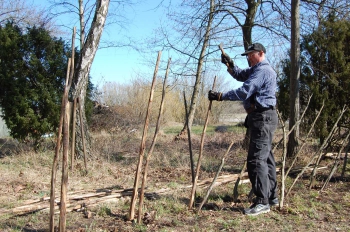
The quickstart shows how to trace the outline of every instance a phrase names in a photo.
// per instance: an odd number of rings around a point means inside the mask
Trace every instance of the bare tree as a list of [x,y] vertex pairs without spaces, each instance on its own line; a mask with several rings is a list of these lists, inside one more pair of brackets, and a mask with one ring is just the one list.
[[24,0],[15,0],[11,1],[5,0],[0,0],[0,25],[6,23],[6,21],[13,21],[15,24],[24,28],[28,26],[38,26],[43,27],[47,30],[54,34],[57,29],[54,25],[52,20],[43,8]]
[[[88,141],[90,137],[86,122],[85,107],[85,100],[88,81],[91,66],[97,50],[102,47],[119,46],[127,46],[124,44],[119,44],[117,45],[113,42],[105,40],[105,46],[100,44],[104,42],[101,40],[102,32],[107,26],[108,24],[116,26],[116,24],[122,28],[125,18],[123,15],[123,7],[132,5],[134,1],[114,1],[98,0],[94,1],[90,0],[82,1],[84,0],[73,1],[75,2],[64,0],[50,0],[51,6],[50,11],[53,18],[64,16],[71,18],[70,25],[59,25],[63,28],[69,28],[79,21],[79,26],[80,48],[81,52],[77,66],[75,70],[75,83],[74,98],[78,97],[83,113],[83,122],[86,138]],[[81,130],[77,130],[77,148],[82,147],[82,135],[79,134]],[[81,121],[77,120],[76,128],[80,128]],[[110,2],[113,7],[112,11],[108,10],[110,7]],[[115,37],[113,41],[117,41]],[[86,150],[90,150],[88,146]]]
[[208,47],[209,43],[209,36],[211,32],[213,20],[214,18],[215,2],[216,1],[212,0],[210,2],[210,8],[208,16],[205,20],[207,22],[204,35],[202,39],[202,44],[201,49],[198,60],[197,69],[195,77],[195,82],[192,95],[189,113],[188,118],[188,123],[185,123],[184,126],[183,131],[187,131],[187,126],[191,127],[194,117],[194,115],[198,99],[199,92],[202,78],[202,71],[205,59],[206,51]]

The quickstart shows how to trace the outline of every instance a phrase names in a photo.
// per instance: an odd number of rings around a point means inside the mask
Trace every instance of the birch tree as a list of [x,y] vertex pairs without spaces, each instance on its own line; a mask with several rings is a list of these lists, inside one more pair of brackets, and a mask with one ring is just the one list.
[[[86,120],[85,108],[87,88],[89,81],[89,75],[93,60],[98,49],[102,47],[121,46],[125,46],[121,43],[117,42],[117,43],[106,40],[101,40],[102,32],[106,29],[107,25],[117,27],[123,27],[125,18],[123,15],[123,7],[132,5],[134,1],[112,1],[100,0],[93,1],[87,0],[85,2],[82,0],[73,1],[59,0],[50,0],[51,6],[50,8],[53,19],[64,15],[71,19],[72,24],[60,25],[63,28],[70,28],[74,26],[74,22],[79,22],[80,57],[75,69],[74,80],[74,87],[73,98],[79,98],[79,103],[81,106],[83,121],[82,123],[78,118],[76,126],[78,129],[83,124],[85,133],[85,137],[88,141],[90,139],[89,132]],[[79,157],[83,147],[81,130],[77,129],[76,143],[78,150],[77,150]],[[113,11],[108,10],[112,4],[113,6]],[[85,143],[87,144],[86,150],[89,151],[89,143]],[[114,38],[114,42],[119,40]]]
[[[96,3],[96,8],[94,17],[92,21],[91,27],[83,46],[75,72],[75,87],[73,95],[74,97],[79,99],[80,110],[82,111],[82,122],[78,117],[77,123],[77,127],[80,128],[82,123],[83,124],[85,131],[88,132],[86,117],[84,107],[89,75],[91,66],[95,57],[105,24],[109,6],[110,0],[97,0]],[[82,135],[78,133],[77,136],[77,141],[82,141]],[[89,150],[89,147],[86,148]]]

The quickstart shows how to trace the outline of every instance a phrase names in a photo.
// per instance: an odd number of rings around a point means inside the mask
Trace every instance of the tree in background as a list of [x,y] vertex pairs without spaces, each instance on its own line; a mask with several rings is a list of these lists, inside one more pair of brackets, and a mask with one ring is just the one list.
[[[333,126],[338,116],[340,111],[345,104],[349,106],[350,82],[350,50],[349,46],[350,40],[350,23],[348,19],[337,19],[335,13],[331,13],[325,20],[321,22],[318,28],[312,33],[304,37],[301,46],[303,53],[307,60],[307,65],[308,72],[304,72],[304,76],[305,82],[313,95],[313,99],[310,106],[313,115],[315,115],[317,110],[321,107],[322,102],[325,101],[325,106],[319,120],[316,125],[316,132],[322,142]],[[348,119],[349,113],[344,118]]]
[[22,28],[26,28],[27,26],[34,27],[32,26],[42,27],[49,31],[51,35],[57,35],[61,33],[61,32],[53,23],[52,19],[48,13],[43,7],[36,5],[32,2],[25,0],[0,0],[0,24],[5,25],[7,21],[12,21],[16,25]]
[[[46,133],[56,133],[59,120],[60,106],[65,83],[68,57],[71,52],[71,48],[62,40],[50,36],[49,31],[43,28],[32,27],[25,30],[10,22],[3,27],[0,26],[0,68],[0,104],[2,108],[5,121],[12,137],[23,140],[29,137],[38,140]],[[88,120],[91,116],[93,107],[92,102],[94,88],[93,84],[89,81],[87,91],[87,98],[85,108]]]
[[[321,21],[319,26],[310,34],[304,35],[301,44],[301,64],[300,89],[300,101],[301,109],[306,106],[309,97],[312,93],[312,98],[309,107],[309,112],[305,117],[305,129],[308,130],[307,125],[311,125],[318,111],[321,107],[323,101],[325,101],[325,105],[321,115],[315,126],[315,134],[320,138],[321,144],[328,134],[344,105],[349,105],[349,100],[350,82],[349,78],[350,72],[349,56],[350,52],[348,45],[350,41],[350,22],[345,19],[337,19],[336,15],[331,12],[326,19]],[[290,64],[290,60],[285,60],[282,64],[284,76],[279,83],[278,103],[289,101],[289,96],[288,92],[289,84],[287,80],[289,76]],[[286,106],[285,108],[279,107],[284,115],[288,115]],[[342,120],[342,124],[349,120],[349,112]]]
[[[300,65],[300,0],[291,0],[291,39],[290,66],[291,64],[290,73],[290,100],[289,105],[290,109],[289,122],[289,131],[294,126],[299,119],[300,113],[299,95]],[[292,157],[294,156],[298,147],[299,125],[297,125],[294,130],[290,133],[288,141],[287,157]]]
[[0,104],[3,110],[3,116],[12,137],[19,139],[24,139],[29,136],[35,139],[39,139],[43,134],[48,133],[55,132],[58,125],[59,118],[60,106],[66,74],[67,56],[70,53],[69,48],[64,41],[50,36],[48,31],[42,28],[33,27],[23,31],[20,27],[10,22],[4,26],[0,26]]

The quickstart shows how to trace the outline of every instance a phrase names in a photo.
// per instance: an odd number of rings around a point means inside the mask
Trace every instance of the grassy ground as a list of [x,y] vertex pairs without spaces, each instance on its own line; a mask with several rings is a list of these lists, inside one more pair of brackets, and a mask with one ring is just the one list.
[[[309,179],[306,174],[297,183],[290,195],[286,197],[283,208],[272,208],[270,213],[253,217],[242,214],[244,208],[250,205],[247,196],[250,190],[250,184],[239,185],[239,200],[233,203],[233,182],[213,187],[207,203],[200,213],[188,209],[189,200],[191,189],[182,187],[191,184],[191,172],[187,140],[173,140],[181,127],[165,128],[160,134],[154,152],[151,157],[146,192],[153,192],[166,188],[172,190],[151,198],[146,198],[143,207],[143,223],[127,220],[130,207],[130,197],[126,196],[113,202],[89,205],[89,199],[86,199],[86,208],[79,212],[75,211],[67,213],[67,231],[350,231],[350,224],[348,218],[350,207],[350,185],[349,181],[350,171],[347,167],[345,178],[340,178],[340,168],[324,192],[319,191],[331,168],[319,172],[315,188],[309,189]],[[88,173],[85,172],[82,158],[74,163],[74,171],[69,173],[69,193],[86,191],[95,192],[99,189],[127,189],[133,186],[141,139],[141,130],[134,133],[118,133],[94,132],[92,141],[93,149],[88,160]],[[44,198],[49,196],[53,149],[54,145],[49,142],[37,153],[23,145],[9,141],[2,140],[0,144],[0,212],[25,204],[29,200]],[[205,140],[199,181],[214,176],[220,164],[222,156],[226,151],[231,141],[235,142],[220,175],[239,173],[245,161],[246,152],[241,145],[245,131],[242,127],[223,127],[209,126]],[[19,216],[0,213],[0,231],[48,231],[49,220],[48,209]],[[196,162],[199,152],[202,127],[193,127],[192,132],[194,161]],[[307,161],[314,148],[309,147],[297,162],[300,167]],[[197,201],[206,194],[207,189],[197,189]],[[58,173],[56,193],[60,192],[60,165]],[[331,167],[333,160],[322,160],[321,165]],[[277,149],[276,158],[280,167],[281,150]],[[289,176],[286,182],[287,188],[293,182],[293,176]],[[58,225],[59,215],[55,214],[55,224]],[[147,149],[151,143],[150,139],[146,144]],[[282,136],[277,133],[275,141]],[[90,213],[91,217],[87,217],[86,211]],[[149,138],[153,137],[153,133],[149,133]]]

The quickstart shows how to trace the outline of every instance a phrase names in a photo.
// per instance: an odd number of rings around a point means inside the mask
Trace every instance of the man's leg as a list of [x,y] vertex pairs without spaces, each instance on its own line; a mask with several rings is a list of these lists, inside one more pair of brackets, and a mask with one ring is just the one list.
[[254,140],[254,135],[251,138],[249,150],[247,160],[247,165],[248,173],[252,186],[254,193],[256,196],[256,202],[254,203],[268,204],[270,189],[269,170],[267,162],[268,156],[268,152],[266,143],[262,143],[262,141],[258,141]]
[[277,184],[276,169],[276,165],[273,153],[272,152],[272,143],[274,135],[274,133],[277,128],[278,121],[278,117],[276,111],[271,111],[267,114],[269,119],[270,118],[268,126],[269,127],[268,134],[269,139],[270,149],[269,155],[267,161],[268,167],[269,187],[269,204],[272,205],[277,205],[278,203],[278,191]]
[[247,162],[248,175],[252,184],[253,190],[256,196],[256,200],[253,206],[246,210],[245,213],[251,215],[256,215],[262,213],[269,212],[270,209],[269,204],[269,198],[272,197],[271,191],[276,189],[276,175],[275,164],[272,152],[271,153],[273,135],[277,125],[277,115],[275,111],[269,111],[261,113],[253,113],[249,115],[248,123],[251,130],[250,144],[248,153]]

